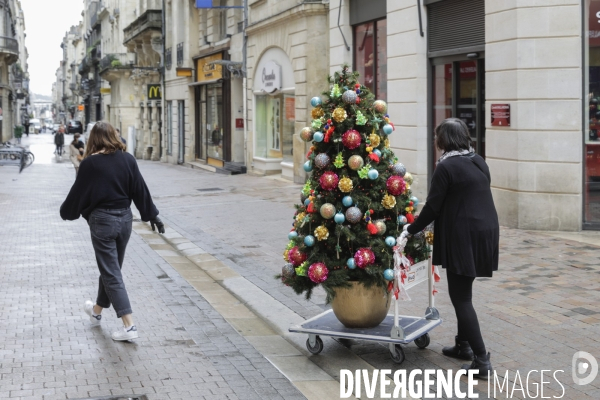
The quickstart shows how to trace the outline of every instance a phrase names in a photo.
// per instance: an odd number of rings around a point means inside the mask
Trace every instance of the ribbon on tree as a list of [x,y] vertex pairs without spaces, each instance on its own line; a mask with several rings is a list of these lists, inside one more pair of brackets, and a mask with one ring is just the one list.
[[394,252],[394,278],[392,288],[391,288],[396,299],[401,299],[404,301],[410,301],[411,299],[407,291],[404,286],[407,278],[407,272],[409,271],[411,264],[407,257],[405,256],[404,251],[407,242],[407,238],[401,235],[397,239],[397,245],[393,248]]

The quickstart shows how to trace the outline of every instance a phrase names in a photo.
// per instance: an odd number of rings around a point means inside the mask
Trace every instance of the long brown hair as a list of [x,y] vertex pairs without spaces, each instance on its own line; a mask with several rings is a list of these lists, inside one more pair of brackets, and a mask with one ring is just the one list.
[[100,121],[95,124],[90,133],[84,156],[84,158],[95,153],[100,152],[107,154],[111,154],[119,150],[125,150],[125,146],[118,137],[114,128],[112,125],[106,122]]

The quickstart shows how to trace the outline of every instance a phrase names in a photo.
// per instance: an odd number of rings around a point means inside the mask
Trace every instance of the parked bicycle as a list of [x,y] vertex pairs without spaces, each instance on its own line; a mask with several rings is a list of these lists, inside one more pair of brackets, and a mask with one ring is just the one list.
[[[25,168],[33,164],[35,157],[33,153],[23,146],[15,145],[8,141],[3,143],[0,149],[8,149],[10,150],[1,152],[4,153],[2,158],[4,162],[0,164],[1,165],[20,165],[20,160],[22,156],[24,161],[22,168]],[[16,151],[10,151],[11,149]]]

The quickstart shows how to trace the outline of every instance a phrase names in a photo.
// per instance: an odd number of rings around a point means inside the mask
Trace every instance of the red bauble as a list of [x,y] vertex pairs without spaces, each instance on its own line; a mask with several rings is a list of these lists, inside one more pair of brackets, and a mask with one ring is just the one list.
[[321,187],[325,190],[331,191],[337,188],[339,180],[339,178],[337,174],[331,171],[328,171],[323,173],[319,180],[320,184]]
[[360,248],[355,252],[354,258],[356,265],[360,268],[364,268],[374,263],[375,261],[375,256],[373,252],[370,248]]
[[408,223],[411,224],[413,223],[415,219],[414,220],[414,216],[410,213],[409,213],[405,216],[406,218]]
[[307,255],[299,250],[297,246],[295,246],[290,249],[288,253],[288,258],[289,262],[293,264],[294,266],[298,266],[302,264],[307,259]]
[[399,176],[390,176],[387,181],[386,183],[387,189],[390,194],[394,196],[398,196],[402,194],[405,190],[406,186],[405,182],[403,178]]
[[328,275],[328,270],[325,264],[321,262],[318,262],[311,265],[308,270],[308,276],[312,282],[319,284],[323,282],[327,279]]
[[362,140],[361,136],[359,132],[353,129],[346,131],[342,136],[342,142],[345,147],[352,150],[358,148],[360,145]]

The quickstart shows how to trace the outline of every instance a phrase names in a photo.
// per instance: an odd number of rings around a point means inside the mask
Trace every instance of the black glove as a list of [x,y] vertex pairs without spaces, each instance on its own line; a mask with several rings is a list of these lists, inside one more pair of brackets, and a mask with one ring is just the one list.
[[158,216],[153,219],[150,220],[150,223],[153,231],[155,231],[155,227],[158,228],[158,232],[162,234],[166,233],[165,232],[164,224],[163,223]]

